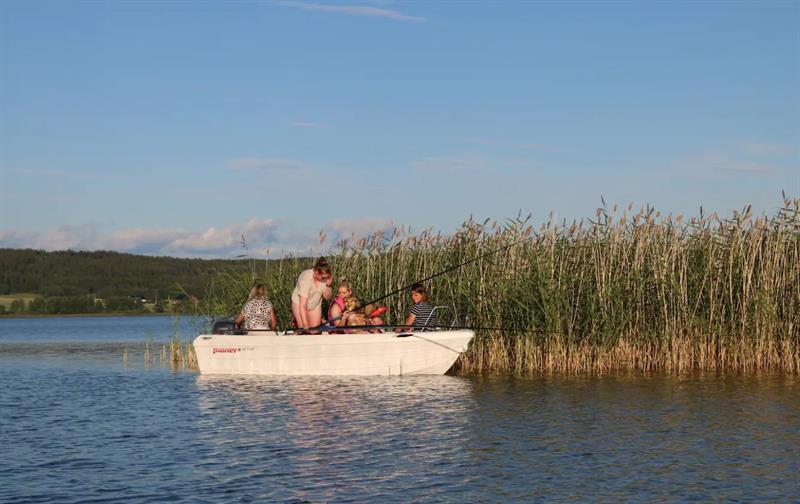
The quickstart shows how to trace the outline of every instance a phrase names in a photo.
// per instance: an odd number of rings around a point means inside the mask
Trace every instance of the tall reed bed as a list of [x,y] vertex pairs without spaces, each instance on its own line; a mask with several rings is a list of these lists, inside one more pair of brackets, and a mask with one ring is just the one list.
[[[479,330],[473,344],[460,361],[461,372],[551,372],[582,373],[624,370],[666,371],[717,370],[800,372],[800,200],[785,199],[780,210],[772,216],[753,216],[749,207],[726,218],[714,214],[692,217],[663,215],[653,209],[598,209],[594,218],[570,223],[551,220],[535,230],[527,217],[505,221],[465,222],[453,235],[444,235],[429,229],[415,235],[400,227],[391,233],[340,242],[329,256],[336,278],[345,277],[362,299],[372,299],[451,266],[513,243],[509,248],[432,280],[428,285],[433,303],[448,306],[452,318],[460,324],[494,329]],[[265,280],[283,326],[289,323],[291,289],[300,271],[311,266],[313,258],[288,258],[275,262],[252,263],[249,272],[233,271],[219,275],[209,289],[204,310],[215,315],[231,315],[241,306],[254,279]],[[385,300],[392,321],[402,321],[412,306],[407,291]]]

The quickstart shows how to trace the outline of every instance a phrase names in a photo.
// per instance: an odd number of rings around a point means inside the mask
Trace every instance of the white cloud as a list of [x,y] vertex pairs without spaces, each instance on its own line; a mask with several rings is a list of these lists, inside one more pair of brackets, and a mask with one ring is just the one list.
[[752,156],[767,157],[780,157],[797,155],[800,153],[800,149],[794,145],[790,145],[770,143],[764,143],[746,142],[739,145],[739,149],[743,152]]
[[309,11],[328,12],[359,16],[377,17],[386,18],[399,21],[422,22],[426,21],[426,18],[404,14],[396,10],[369,6],[339,5],[315,3],[313,2],[289,1],[276,0],[272,3]]
[[319,123],[313,122],[298,121],[293,123],[292,126],[300,128],[309,129],[322,129],[327,128],[327,125]]
[[191,234],[190,231],[178,229],[122,229],[124,230],[113,231],[110,235],[94,240],[90,247],[96,249],[104,249],[128,251],[141,251],[154,250],[161,251],[165,246]]
[[31,242],[32,234],[23,231],[10,229],[0,229],[0,248],[35,248],[27,244]]
[[218,229],[213,227],[201,232],[191,234],[174,240],[167,244],[164,249],[171,254],[175,253],[184,255],[189,253],[220,254],[229,253],[241,247],[243,240],[247,245],[251,244],[255,247],[276,242],[277,222],[271,219],[252,219],[242,225],[235,225]]
[[310,172],[312,167],[303,161],[287,159],[255,158],[236,158],[228,161],[228,165],[231,169],[238,170],[243,170],[273,172],[279,171],[286,172]]
[[100,179],[107,177],[101,174],[91,172],[76,170],[33,169],[31,168],[17,168],[1,167],[0,174],[17,176],[30,177],[61,178],[73,178]]
[[121,229],[102,236],[96,225],[89,224],[82,226],[64,226],[40,232],[13,230],[0,230],[0,247],[19,248],[29,248],[45,250],[111,250],[152,255],[166,255],[196,257],[227,257],[241,249],[242,237],[246,239],[249,248],[257,250],[277,241],[276,232],[279,225],[272,219],[253,219],[243,224],[238,224],[222,228],[211,228],[201,231],[165,228],[159,229]]
[[776,170],[772,167],[767,165],[752,163],[735,163],[728,163],[712,168],[716,171],[732,173],[741,173],[764,174],[770,173]]
[[488,163],[485,159],[471,156],[463,157],[445,157],[427,156],[422,159],[412,163],[412,167],[417,170],[425,172],[479,172],[488,169]]
[[466,140],[470,143],[481,145],[491,145],[505,147],[512,147],[526,150],[544,152],[562,152],[570,150],[566,148],[552,145],[537,143],[522,143],[505,140],[499,140],[481,137],[473,137]]
[[29,248],[47,250],[61,250],[81,248],[82,244],[92,242],[97,237],[96,226],[89,224],[79,226],[64,225],[44,232],[36,232],[10,229],[0,230],[0,247],[9,248]]
[[524,143],[522,144],[517,144],[517,148],[518,147],[522,149],[530,150],[542,152],[563,152],[568,149],[561,147],[543,144],[529,143]]
[[331,240],[336,241],[339,239],[354,237],[367,237],[379,233],[385,233],[391,230],[394,226],[393,221],[383,218],[371,217],[356,219],[336,219],[328,223],[324,229]]
[[[281,224],[273,219],[264,218],[252,219],[246,222],[223,227],[212,227],[202,230],[189,230],[177,228],[162,228],[148,229],[138,228],[122,229],[104,233],[96,223],[77,226],[67,225],[39,232],[9,229],[0,229],[0,248],[28,248],[44,250],[109,250],[148,255],[162,255],[182,257],[229,258],[243,254],[249,257],[280,257],[288,254],[299,255],[317,255],[325,253],[342,239],[349,239],[367,237],[380,233],[390,234],[394,226],[392,220],[376,217],[367,217],[355,219],[334,219],[321,226],[327,240],[320,244],[319,231],[307,232],[289,230],[281,234]],[[243,238],[247,249],[242,248]]]
[[678,163],[678,168],[692,173],[703,172],[713,172],[733,174],[748,174],[765,175],[777,171],[774,167],[762,163],[758,163],[747,160],[738,159],[728,156],[715,153],[704,154],[691,157]]
[[472,137],[474,138],[469,138],[468,141],[470,143],[482,145],[494,145],[498,143],[496,140],[486,138],[478,137]]

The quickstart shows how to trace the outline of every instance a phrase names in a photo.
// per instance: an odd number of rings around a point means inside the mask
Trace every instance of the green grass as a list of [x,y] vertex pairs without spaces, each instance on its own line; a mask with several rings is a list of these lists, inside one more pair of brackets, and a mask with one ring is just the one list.
[[40,295],[28,293],[18,293],[16,294],[0,295],[0,305],[5,306],[7,310],[15,300],[20,299],[24,300],[26,304],[35,299],[41,297]]

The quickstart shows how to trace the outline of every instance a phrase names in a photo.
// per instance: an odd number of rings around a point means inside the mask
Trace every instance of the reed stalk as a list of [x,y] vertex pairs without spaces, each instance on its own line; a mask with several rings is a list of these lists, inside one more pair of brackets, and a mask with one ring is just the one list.
[[[452,318],[461,325],[504,328],[500,331],[477,331],[476,339],[459,361],[460,372],[569,373],[603,373],[629,370],[683,372],[695,370],[800,372],[800,199],[785,199],[775,215],[754,217],[749,206],[725,218],[702,213],[692,218],[660,214],[652,208],[599,208],[593,218],[574,222],[548,221],[535,230],[528,215],[504,221],[465,222],[453,235],[444,235],[429,229],[413,234],[403,227],[364,238],[351,238],[334,245],[329,256],[336,278],[347,277],[360,299],[372,299],[438,271],[527,237],[531,239],[432,280],[428,286],[433,303],[447,305]],[[215,277],[199,310],[211,316],[229,316],[239,310],[255,280],[265,282],[283,328],[290,322],[290,295],[299,272],[313,264],[313,259],[289,257],[278,261],[252,262],[247,271],[230,270]],[[401,322],[412,308],[408,292],[386,300],[390,322]]]

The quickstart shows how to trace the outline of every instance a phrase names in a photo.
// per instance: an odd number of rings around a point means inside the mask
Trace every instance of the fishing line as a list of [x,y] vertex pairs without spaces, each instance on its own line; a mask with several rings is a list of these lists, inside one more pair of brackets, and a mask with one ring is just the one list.
[[[411,288],[418,283],[423,283],[464,266],[508,249],[514,246],[530,240],[537,236],[534,234],[530,236],[513,242],[504,246],[450,267],[427,277],[409,284],[373,300],[362,304],[352,311],[361,309],[371,304],[376,303],[401,292]],[[327,321],[333,322],[342,318],[342,314]],[[309,330],[313,330],[323,326],[325,324],[321,324]]]

